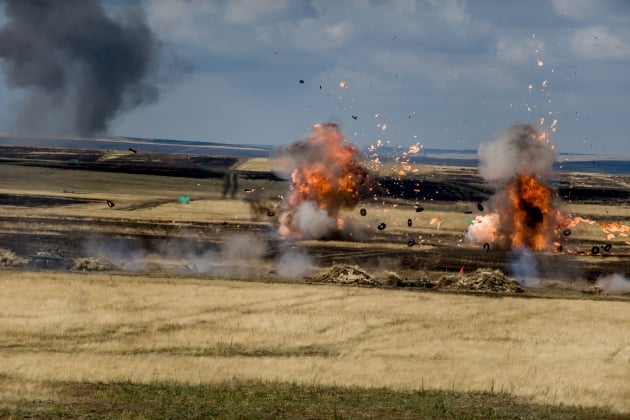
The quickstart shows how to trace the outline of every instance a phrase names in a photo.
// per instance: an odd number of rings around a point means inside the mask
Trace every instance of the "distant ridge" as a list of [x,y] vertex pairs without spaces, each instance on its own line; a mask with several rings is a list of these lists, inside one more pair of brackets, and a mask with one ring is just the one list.
[[[130,148],[140,151],[164,153],[176,153],[210,156],[252,157],[268,157],[276,146],[247,144],[239,145],[209,141],[113,136],[102,136],[91,138],[67,137],[21,137],[0,133],[0,145],[6,145],[30,147],[45,147],[106,150],[126,150]],[[576,172],[618,174],[630,174],[630,156],[608,155],[592,155],[572,153],[558,153],[554,167],[555,172]],[[409,155],[408,159],[411,163],[433,165],[472,167],[478,167],[477,151],[472,149],[453,150],[434,148],[426,148],[415,154]],[[401,146],[397,147],[385,146],[379,148],[374,152],[362,149],[366,156],[376,153],[383,163],[400,157],[408,148]]]
[[240,157],[267,157],[272,150],[272,146],[250,145],[236,145],[225,143],[179,140],[113,136],[102,136],[91,138],[67,137],[21,137],[5,135],[0,137],[0,145],[6,145],[30,147],[43,147],[66,148],[106,150],[126,150],[130,148],[140,151],[166,153],[177,153],[207,155],[226,155]]

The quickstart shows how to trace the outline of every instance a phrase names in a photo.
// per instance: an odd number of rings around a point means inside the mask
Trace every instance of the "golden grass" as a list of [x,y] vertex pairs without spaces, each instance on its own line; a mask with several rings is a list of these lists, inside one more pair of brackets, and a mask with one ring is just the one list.
[[[46,381],[130,381],[144,383],[161,380],[189,383],[213,383],[233,378],[290,381],[305,383],[390,387],[397,389],[438,389],[504,391],[542,403],[608,407],[630,413],[630,323],[628,302],[549,299],[496,298],[341,287],[121,275],[12,272],[5,271],[0,279],[0,376],[2,405],[26,395],[48,396]],[[25,395],[20,390],[21,384],[29,389]]]

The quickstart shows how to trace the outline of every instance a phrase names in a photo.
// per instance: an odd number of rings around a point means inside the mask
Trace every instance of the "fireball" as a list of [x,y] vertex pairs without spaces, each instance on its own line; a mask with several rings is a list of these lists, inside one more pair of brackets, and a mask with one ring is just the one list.
[[467,231],[468,240],[478,243],[493,243],[507,249],[524,248],[536,251],[552,250],[555,234],[568,224],[567,218],[558,210],[553,192],[542,180],[551,170],[555,155],[553,146],[549,141],[545,133],[530,125],[518,124],[500,134],[493,142],[481,145],[479,149],[480,165],[480,172],[487,181],[501,181],[498,192],[491,200],[493,214],[484,216],[477,216]]
[[346,208],[351,209],[359,202],[368,186],[368,171],[363,163],[358,149],[345,138],[336,124],[316,124],[309,137],[279,150],[276,155],[275,163],[276,171],[279,175],[287,177],[291,180],[291,187],[287,202],[290,210],[281,217],[280,233],[285,237],[318,239],[344,229],[344,222],[339,217],[340,210]]

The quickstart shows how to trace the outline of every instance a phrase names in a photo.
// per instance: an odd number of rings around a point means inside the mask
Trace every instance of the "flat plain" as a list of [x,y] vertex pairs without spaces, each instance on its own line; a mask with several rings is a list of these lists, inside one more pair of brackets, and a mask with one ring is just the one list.
[[[358,205],[368,210],[365,218],[354,208],[341,215],[367,232],[359,240],[285,241],[276,236],[277,216],[256,213],[257,204],[280,211],[288,183],[270,176],[266,159],[232,159],[216,170],[237,172],[240,182],[233,199],[223,196],[224,180],[220,175],[183,176],[126,172],[121,162],[115,171],[96,166],[77,169],[77,157],[59,159],[42,152],[45,156],[8,160],[0,164],[0,247],[26,263],[0,271],[0,330],[3,340],[0,349],[0,405],[10,414],[35,401],[67,402],[68,384],[213,385],[229,382],[312,386],[401,391],[480,392],[488,402],[497,395],[513,395],[518,401],[550,407],[595,407],[597,416],[630,413],[629,295],[586,292],[598,277],[609,274],[630,275],[628,238],[619,235],[611,240],[595,225],[582,225],[563,241],[569,252],[540,255],[541,267],[547,286],[520,294],[471,293],[408,288],[387,282],[382,288],[314,284],[302,276],[278,277],[278,260],[290,250],[306,257],[311,272],[339,264],[356,264],[370,273],[393,272],[398,279],[437,278],[442,275],[485,268],[510,272],[505,251],[487,252],[465,242],[464,232],[477,203],[490,194],[469,168],[419,168],[416,181],[428,190],[444,185],[443,194],[452,198],[383,195]],[[566,211],[592,220],[629,224],[628,177],[570,174],[559,180],[587,198],[566,200]],[[31,267],[27,262],[41,249],[55,249],[74,261],[104,255],[117,265],[104,271]],[[136,157],[118,152],[96,158],[98,165]],[[592,244],[612,243],[612,252],[589,255]],[[233,241],[246,252],[225,253]],[[374,229],[379,222],[388,224],[384,233]],[[572,415],[588,417],[590,412],[573,411]],[[598,188],[606,194],[585,194]],[[408,248],[409,237],[419,242]]]

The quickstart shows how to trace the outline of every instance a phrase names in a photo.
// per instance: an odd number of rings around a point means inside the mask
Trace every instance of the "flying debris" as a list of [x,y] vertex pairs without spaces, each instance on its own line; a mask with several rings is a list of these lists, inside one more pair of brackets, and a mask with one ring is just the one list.
[[352,118],[355,120],[359,119],[358,118],[358,116],[354,115],[352,115]]
[[488,243],[484,243],[483,246],[484,251],[488,252],[489,250],[490,252],[490,244]]
[[300,84],[304,84],[305,83],[303,79],[300,79],[299,82]]
[[408,219],[407,222],[408,227],[412,227],[413,221],[412,223],[412,219]]
[[409,239],[407,242],[407,246],[409,247],[413,247],[416,243],[414,239]]
[[113,201],[109,200],[107,200],[107,203],[108,207],[112,208],[116,205],[115,204]]
[[136,154],[137,152],[137,150],[131,147],[129,147],[128,150],[133,153]]
[[421,206],[419,206],[415,208],[415,212],[420,212],[424,211],[424,208]]
[[384,223],[380,223],[377,228],[379,229],[377,230],[384,230],[386,228],[386,224]]
[[477,206],[478,210],[483,212],[484,210],[484,206],[480,203],[478,203]]
[[367,215],[367,210],[365,208],[361,208],[360,211],[360,215],[364,217]]

